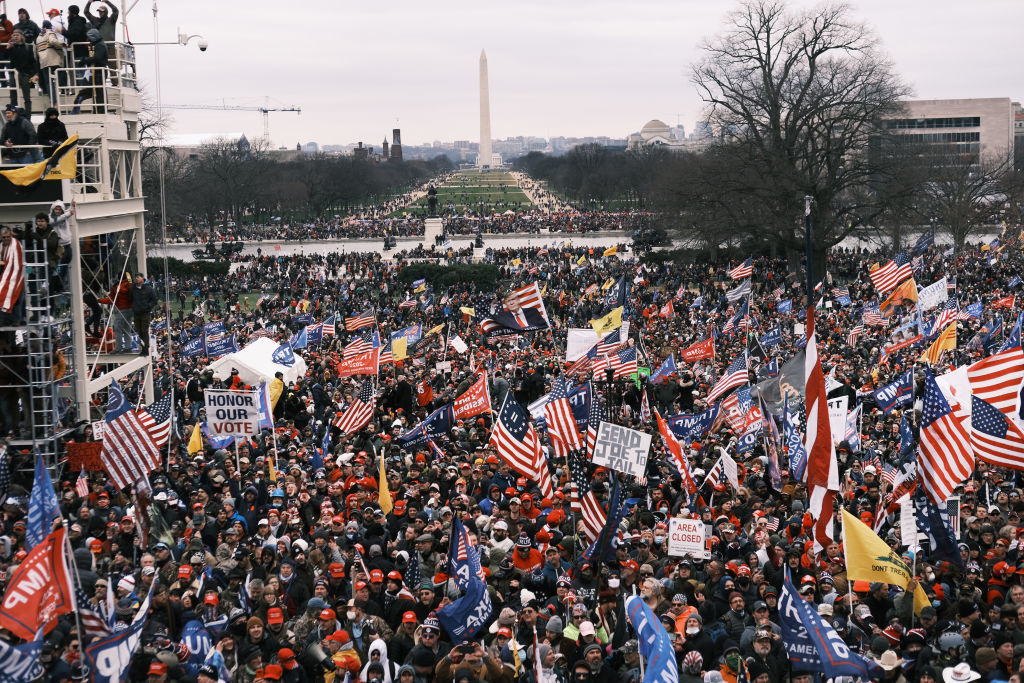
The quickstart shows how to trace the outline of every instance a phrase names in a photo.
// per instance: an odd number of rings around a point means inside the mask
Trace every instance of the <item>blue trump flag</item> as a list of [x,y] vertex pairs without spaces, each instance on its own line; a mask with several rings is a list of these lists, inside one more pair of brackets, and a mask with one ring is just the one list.
[[26,547],[32,548],[41,543],[52,530],[53,526],[53,521],[59,517],[59,505],[49,473],[44,463],[44,458],[36,452],[35,473],[33,486],[29,500],[29,506],[26,524]]
[[799,416],[795,413],[791,413],[788,406],[788,395],[785,401],[783,414],[784,438],[788,451],[790,471],[793,477],[801,481],[807,464],[807,456],[799,426]]
[[777,309],[778,313],[783,314],[790,314],[792,311],[793,299],[787,299],[778,303]]
[[787,652],[796,669],[821,670],[825,679],[846,676],[860,677],[865,680],[875,679],[883,673],[877,664],[852,651],[831,625],[818,615],[816,609],[800,597],[793,585],[787,567],[779,603],[779,617]]
[[308,345],[306,328],[303,327],[298,334],[297,334],[291,339],[289,343],[292,349],[304,349]]
[[212,643],[210,635],[203,622],[197,619],[192,619],[186,623],[182,631],[182,642],[189,647],[190,655],[183,668],[192,676],[196,676],[200,668],[204,663],[207,656],[212,648]]
[[290,367],[294,365],[295,361],[294,353],[292,347],[287,342],[280,345],[272,354],[271,359],[273,363]]
[[637,633],[640,652],[646,661],[646,669],[642,683],[678,683],[679,678],[673,646],[665,629],[661,622],[639,596],[626,597],[625,604],[626,612],[630,622]]
[[[465,553],[464,573],[456,575],[456,582],[463,590],[463,596],[437,611],[438,619],[451,637],[453,643],[460,643],[473,638],[488,621],[492,615],[493,609],[486,584],[480,577],[482,573],[478,549],[470,543],[469,537],[461,523],[456,520],[462,532],[461,540],[456,538],[453,547],[454,554],[460,556]],[[458,566],[460,561],[455,559],[452,566]],[[453,526],[453,537],[459,530]]]
[[649,378],[649,382],[656,384],[666,380],[676,373],[676,365],[674,356],[674,352],[669,358],[665,359],[661,365]]
[[777,326],[769,330],[759,337],[758,341],[762,347],[766,349],[779,344],[782,342],[782,334],[781,327]]
[[588,424],[592,394],[592,389],[589,381],[574,388],[568,393],[567,398],[572,409],[573,417],[579,430],[585,430]]
[[883,412],[888,413],[898,407],[912,402],[913,396],[913,369],[910,368],[894,382],[875,391],[873,395],[876,403]]
[[0,681],[9,682],[26,682],[38,680],[44,673],[40,659],[43,644],[42,635],[42,630],[38,631],[34,640],[18,645],[9,645],[4,641],[0,641]]
[[224,335],[226,332],[225,326],[223,321],[212,321],[204,325],[204,332],[206,335],[215,336]]
[[203,355],[205,350],[205,335],[201,334],[195,338],[184,343],[180,350],[180,354],[184,357],[190,357]]
[[84,650],[92,676],[89,680],[95,683],[117,683],[127,679],[127,672],[135,652],[139,646],[148,613],[153,590],[157,582],[153,582],[146,597],[142,602],[134,619],[127,629],[119,631],[111,635],[95,641]]
[[679,414],[668,418],[669,428],[678,439],[689,441],[703,439],[712,426],[718,413],[718,407],[716,406],[697,414]]
[[233,334],[213,340],[207,339],[206,354],[211,357],[218,357],[239,351]]

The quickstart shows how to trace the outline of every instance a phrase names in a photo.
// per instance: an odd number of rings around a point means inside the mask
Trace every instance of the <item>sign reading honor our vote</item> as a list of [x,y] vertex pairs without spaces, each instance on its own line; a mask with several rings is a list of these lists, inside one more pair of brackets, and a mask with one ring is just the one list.
[[204,393],[206,404],[208,430],[215,436],[232,436],[255,435],[259,433],[259,400],[256,392],[245,392],[226,390],[213,390],[207,389]]
[[648,434],[607,422],[602,422],[598,432],[593,455],[593,463],[620,472],[626,473],[636,477],[644,477],[652,436]]

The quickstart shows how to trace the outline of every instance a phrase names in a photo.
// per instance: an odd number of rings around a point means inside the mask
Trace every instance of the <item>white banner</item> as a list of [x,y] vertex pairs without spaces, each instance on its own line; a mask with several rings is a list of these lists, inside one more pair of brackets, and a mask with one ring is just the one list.
[[706,541],[706,526],[701,520],[691,519],[669,518],[667,554],[678,557],[689,556],[700,559],[710,559],[710,552],[707,548]]
[[837,444],[845,438],[846,422],[849,398],[847,395],[837,397],[828,399],[829,418],[833,443]]
[[739,490],[738,473],[737,465],[734,459],[728,454],[723,454],[722,456],[723,470],[727,480],[732,487],[734,492]]
[[207,422],[210,432],[216,436],[242,436],[258,434],[259,412],[259,403],[257,393],[226,390],[215,390],[207,389],[204,393],[206,404]]
[[900,500],[900,525],[902,546],[914,549],[917,545],[917,526],[914,507],[910,494],[905,494]]
[[[598,343],[598,334],[591,328],[570,328],[567,335],[566,358],[566,362],[572,363],[584,355]],[[621,339],[628,339],[629,331],[629,322],[624,320],[621,330]]]
[[921,311],[926,311],[948,300],[947,278],[943,277],[942,279],[928,286],[921,289],[918,293],[918,306]]
[[466,344],[459,335],[453,335],[449,341],[450,344],[456,352],[461,354],[466,352],[468,348]]
[[597,437],[592,460],[594,464],[604,466],[618,472],[626,473],[639,478],[645,476],[646,465],[652,439],[652,435],[607,422],[602,422]]

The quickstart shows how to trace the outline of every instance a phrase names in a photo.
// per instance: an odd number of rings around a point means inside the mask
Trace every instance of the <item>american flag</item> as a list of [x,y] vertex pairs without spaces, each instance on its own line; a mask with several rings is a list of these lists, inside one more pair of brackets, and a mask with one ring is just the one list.
[[421,572],[418,557],[418,553],[413,552],[403,576],[403,581],[408,588],[414,591],[418,591],[421,580]]
[[617,352],[623,348],[624,344],[621,338],[621,327],[609,333],[599,340],[596,349],[597,356],[602,356]]
[[898,470],[892,465],[888,463],[884,463],[881,467],[881,480],[891,489],[895,486],[898,474]]
[[323,336],[331,336],[336,335],[336,314],[333,314],[322,322],[322,332]]
[[399,304],[399,310],[407,310],[415,308],[417,305],[417,301],[414,299],[406,299]]
[[928,335],[929,337],[944,329],[951,321],[964,319],[960,317],[959,306],[957,297],[953,296],[948,298],[939,313]]
[[170,416],[171,400],[168,392],[160,400],[144,409],[134,410],[116,382],[112,381],[109,396],[101,459],[117,489],[121,489],[146,478],[146,474],[160,466],[160,448],[166,444],[170,431]]
[[18,301],[24,286],[25,276],[24,249],[20,241],[12,236],[7,244],[0,244],[0,265],[3,269],[0,273],[0,312],[11,313]]
[[80,497],[84,497],[88,495],[89,491],[88,481],[83,467],[80,472],[80,475],[76,482],[75,490],[77,495]]
[[513,396],[512,392],[508,392],[498,413],[489,443],[494,446],[499,457],[509,463],[513,468],[538,484],[543,496],[549,498],[554,494],[550,473],[542,451],[539,438],[526,413]]
[[858,338],[865,333],[865,328],[864,324],[859,324],[852,328],[848,335],[847,340],[848,345],[852,346],[856,344]]
[[848,287],[834,287],[831,291],[833,298],[846,297],[850,297],[850,291]]
[[354,563],[358,564],[360,568],[365,575],[367,580],[369,580],[370,571],[368,570],[361,552],[358,546],[353,546],[353,555]]
[[926,370],[923,416],[919,442],[919,457],[920,481],[930,500],[937,505],[949,497],[955,487],[969,476],[974,466],[974,458],[968,434],[963,424],[957,419],[940,390],[931,371]]
[[574,361],[566,373],[571,376],[581,375],[591,370],[593,360],[596,358],[596,347],[592,347],[586,354],[584,354]]
[[343,414],[336,418],[332,424],[344,433],[349,434],[353,433],[364,427],[371,419],[375,411],[375,389],[372,380],[368,379],[362,383],[355,400]]
[[379,359],[379,364],[382,365],[386,363],[393,363],[394,359],[392,349],[392,342],[388,340],[388,343],[384,346],[380,352]]
[[587,453],[588,459],[592,458],[598,432],[600,427],[600,423],[607,420],[607,412],[602,399],[598,395],[594,394],[591,400],[587,426],[586,439]]
[[809,511],[816,522],[814,532],[814,548],[820,551],[834,539],[833,520],[834,493],[840,490],[837,461],[832,440],[825,379],[818,354],[814,324],[815,311],[812,305],[807,311],[807,326],[808,332],[805,361],[805,395],[807,422],[804,445],[807,456],[806,481],[809,497]]
[[862,322],[868,326],[884,326],[885,322],[881,316],[880,310],[877,305],[865,307],[862,312]]
[[708,404],[714,403],[725,394],[732,389],[746,384],[748,380],[747,361],[747,355],[745,351],[743,354],[739,355],[731,362],[726,371],[711,390],[706,400]]
[[995,465],[1019,470],[1024,469],[1024,432],[1004,414],[990,404],[975,395],[972,399],[972,417],[971,442],[977,459]]
[[357,315],[345,318],[345,330],[351,332],[367,327],[375,325],[375,315],[372,308]]
[[885,264],[871,271],[869,275],[876,289],[883,294],[894,288],[904,280],[912,276],[912,269],[906,253],[901,251],[891,260]]
[[782,296],[785,292],[785,286],[778,286],[772,293],[775,301],[781,301]]
[[1012,418],[1019,409],[1021,386],[1024,381],[1024,353],[1018,342],[1018,345],[990,356],[969,366],[967,372],[973,394]]
[[586,464],[582,457],[572,453],[568,459],[570,471],[570,501],[572,511],[582,519],[584,527],[584,534],[589,544],[597,540],[606,521],[606,512],[601,506],[591,488],[590,480],[586,470]]
[[734,280],[751,277],[753,269],[752,264],[752,259],[748,257],[745,261],[732,269],[729,272],[730,277]]
[[582,448],[584,443],[576,425],[571,406],[567,397],[570,388],[568,380],[563,375],[555,380],[548,403],[543,407],[548,431],[555,457],[566,457],[570,451]]
[[650,423],[652,416],[651,407],[649,401],[646,388],[643,389],[640,411],[641,420],[645,423]]
[[343,349],[343,358],[346,360],[380,347],[380,337],[378,331],[374,330],[364,333],[363,335],[354,337]]
[[103,614],[102,605],[93,605],[80,585],[75,585],[75,598],[81,623],[87,635],[97,637],[104,637],[111,634],[111,630],[107,619]]
[[613,379],[620,379],[638,372],[637,353],[636,348],[629,348],[616,353],[605,356],[599,356],[594,362],[592,368],[595,373],[602,372],[609,368],[614,370]]

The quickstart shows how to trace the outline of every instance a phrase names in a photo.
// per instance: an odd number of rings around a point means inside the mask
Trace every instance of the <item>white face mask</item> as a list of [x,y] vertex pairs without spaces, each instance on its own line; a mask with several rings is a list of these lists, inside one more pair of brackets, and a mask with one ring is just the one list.
[[611,577],[608,581],[608,586],[611,588],[618,588],[620,584],[619,578],[615,577]]
[[655,535],[654,540],[656,544],[660,544],[664,542],[665,538],[664,536],[656,536]]
[[696,626],[688,626],[686,629],[686,634],[689,635],[696,635],[700,630],[700,628]]
[[351,621],[355,620],[356,616],[357,616],[355,612],[353,611],[346,611],[346,616],[349,621]]

